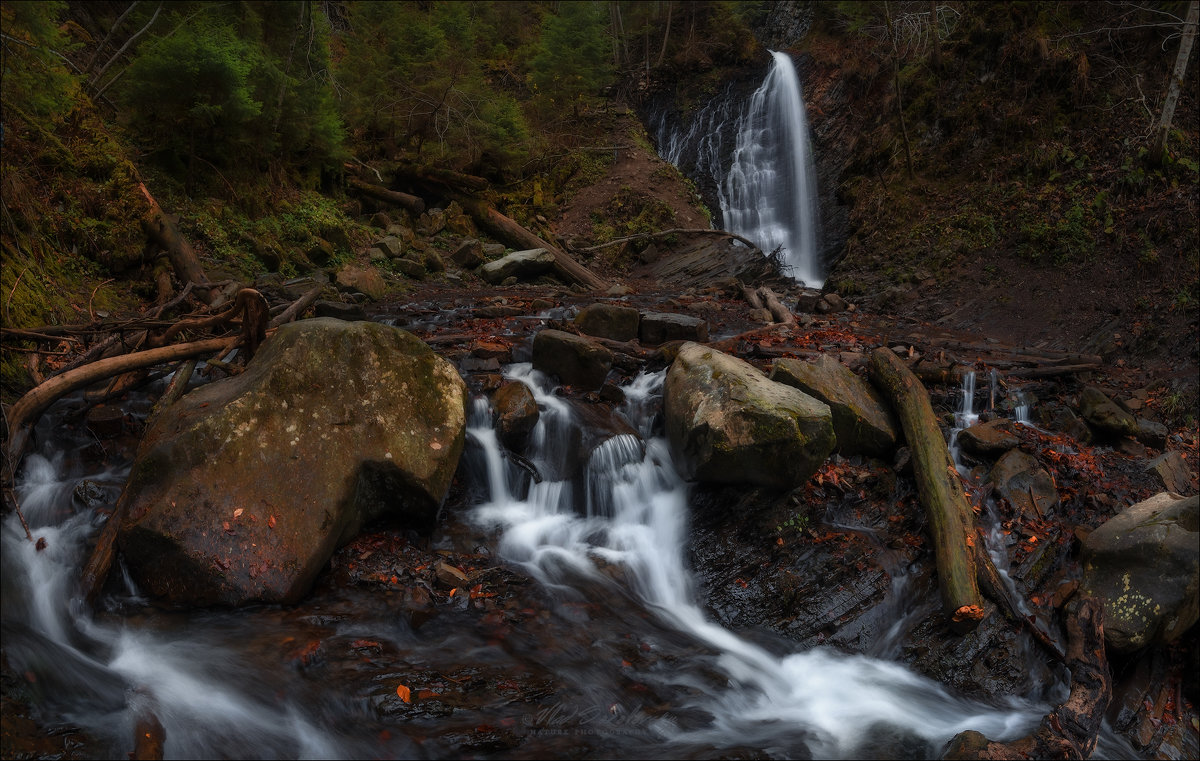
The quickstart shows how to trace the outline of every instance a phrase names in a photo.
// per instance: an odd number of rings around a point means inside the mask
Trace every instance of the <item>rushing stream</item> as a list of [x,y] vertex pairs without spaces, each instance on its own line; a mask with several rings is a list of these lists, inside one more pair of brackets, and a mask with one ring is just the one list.
[[[936,756],[950,736],[968,728],[1001,740],[1027,733],[1047,710],[1047,705],[1014,698],[1005,705],[987,705],[966,699],[892,661],[820,649],[792,653],[784,640],[769,647],[751,642],[707,619],[686,561],[688,488],[675,473],[666,441],[656,427],[663,374],[641,375],[625,387],[627,431],[601,440],[576,472],[562,459],[580,422],[573,406],[527,365],[512,365],[507,374],[530,384],[543,411],[527,453],[535,472],[578,476],[535,479],[503,454],[484,398],[474,401],[464,471],[475,483],[465,517],[503,560],[533,578],[550,608],[503,643],[479,630],[471,611],[452,607],[418,631],[378,594],[320,584],[308,602],[294,608],[260,606],[234,611],[163,612],[147,605],[129,584],[93,615],[76,596],[79,567],[100,520],[74,496],[81,482],[115,496],[126,473],[124,465],[88,473],[72,454],[92,444],[84,431],[42,437],[47,449],[29,458],[19,485],[19,496],[35,536],[47,539],[39,552],[11,515],[4,523],[4,633],[10,665],[30,676],[48,711],[110,743],[113,757],[128,753],[137,722],[151,714],[164,726],[167,757],[457,757],[493,753],[508,757],[647,755],[677,757],[746,748],[778,757]],[[550,702],[488,701],[419,711],[396,701],[394,680],[433,666],[450,675],[481,672],[541,676],[552,685]],[[506,727],[508,741],[485,746],[463,742],[483,725]],[[288,659],[279,653],[317,636],[324,660]],[[391,660],[341,656],[368,640]]]

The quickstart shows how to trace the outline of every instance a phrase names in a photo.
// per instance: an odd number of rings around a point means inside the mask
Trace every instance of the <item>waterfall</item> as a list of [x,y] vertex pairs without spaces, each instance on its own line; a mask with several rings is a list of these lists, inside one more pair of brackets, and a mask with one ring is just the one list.
[[[714,99],[694,115],[687,130],[677,130],[665,114],[659,117],[656,133],[660,154],[705,187],[710,184],[700,180],[711,177],[725,229],[752,239],[766,254],[781,246],[783,261],[792,277],[810,287],[820,287],[825,279],[820,259],[821,232],[815,167],[800,81],[791,58],[784,52],[772,51],[773,60],[766,77],[739,115],[730,95]],[[727,146],[726,134],[733,131],[733,146]]]
[[763,83],[754,94],[738,125],[738,137],[732,165],[725,180],[722,207],[728,229],[756,241],[765,253],[782,246],[784,260],[795,278],[811,287],[820,287],[823,283],[819,259],[819,219],[814,166],[801,87],[794,65],[786,53],[773,51],[773,64]]

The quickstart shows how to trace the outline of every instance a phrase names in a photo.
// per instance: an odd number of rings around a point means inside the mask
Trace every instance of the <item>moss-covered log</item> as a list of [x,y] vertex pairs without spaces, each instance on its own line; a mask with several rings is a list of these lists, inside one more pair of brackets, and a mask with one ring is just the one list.
[[890,349],[882,347],[871,353],[870,379],[891,403],[901,423],[911,451],[917,485],[933,536],[939,584],[944,611],[955,631],[963,634],[977,626],[984,616],[983,603],[977,585],[972,511],[932,408],[927,391],[918,379]]
[[425,202],[419,197],[368,183],[350,177],[347,181],[348,186],[362,194],[372,198],[390,203],[418,215],[424,212],[426,208]]

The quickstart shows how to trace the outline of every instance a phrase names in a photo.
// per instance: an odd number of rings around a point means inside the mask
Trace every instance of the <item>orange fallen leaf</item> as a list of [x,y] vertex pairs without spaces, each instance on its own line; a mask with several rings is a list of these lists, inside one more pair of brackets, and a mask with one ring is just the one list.
[[975,542],[973,536],[967,534],[966,539],[966,543],[968,547],[975,547]]
[[431,690],[426,689],[422,690],[419,690],[417,694],[417,700],[424,700],[435,697],[439,697],[439,693],[433,691]]
[[411,703],[411,690],[406,686],[402,684],[398,686],[396,691],[401,700],[406,703]]
[[233,514],[233,518],[236,519],[244,512],[244,508],[238,508],[234,510]]
[[276,524],[276,519],[274,515],[271,515],[268,520],[268,524],[269,528],[273,529]]

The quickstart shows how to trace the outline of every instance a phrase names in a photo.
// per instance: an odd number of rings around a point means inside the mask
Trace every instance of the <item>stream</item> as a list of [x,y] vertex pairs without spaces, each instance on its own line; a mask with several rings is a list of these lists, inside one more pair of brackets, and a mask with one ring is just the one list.
[[[527,364],[515,364],[505,373],[530,385],[542,410],[522,469],[508,458],[497,441],[485,397],[475,398],[468,425],[469,444],[460,472],[466,484],[459,536],[472,535],[487,546],[476,548],[529,579],[516,606],[525,617],[502,633],[463,596],[439,602],[438,615],[421,626],[398,611],[393,596],[323,578],[307,602],[295,607],[257,606],[239,610],[162,611],[148,605],[129,582],[92,614],[77,596],[78,570],[104,518],[78,496],[89,491],[111,505],[129,468],[118,452],[96,458],[97,441],[69,416],[71,400],[63,401],[42,420],[41,451],[28,458],[17,490],[35,537],[46,539],[45,550],[27,541],[14,514],[3,525],[3,607],[6,650],[12,669],[27,676],[48,715],[83,728],[106,744],[114,757],[127,754],[138,723],[152,715],[164,728],[166,757],[475,757],[614,756],[695,757],[747,753],[777,757],[936,757],[953,734],[972,728],[998,740],[1030,732],[1049,707],[1043,702],[1014,698],[992,705],[966,699],[890,660],[819,648],[798,652],[785,639],[749,641],[707,617],[687,563],[688,487],[676,474],[658,421],[664,372],[640,375],[623,388],[627,399],[614,413],[633,431],[604,438],[571,477],[533,479],[528,472],[568,475],[566,442],[581,426],[575,407]],[[399,701],[396,684],[431,685],[421,700]],[[452,545],[443,536],[433,549]]]

